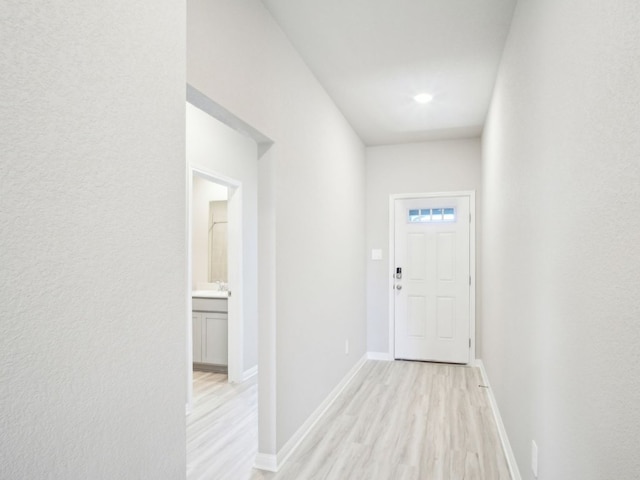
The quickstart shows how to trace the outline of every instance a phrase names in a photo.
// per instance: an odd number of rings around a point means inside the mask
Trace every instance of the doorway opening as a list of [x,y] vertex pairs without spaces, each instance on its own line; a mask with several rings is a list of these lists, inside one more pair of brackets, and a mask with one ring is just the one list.
[[228,186],[210,181],[194,172],[192,183],[191,234],[192,298],[192,324],[193,369],[228,374],[228,298],[230,294],[228,272]]
[[[187,84],[186,128],[187,170],[186,178],[188,197],[187,219],[191,218],[191,194],[194,175],[228,187],[228,288],[231,293],[228,299],[228,381],[242,385],[230,385],[232,392],[257,383],[257,437],[261,446],[275,437],[275,425],[269,420],[274,417],[275,400],[270,393],[274,391],[275,379],[275,345],[273,341],[275,333],[275,319],[272,308],[273,297],[270,265],[275,255],[275,248],[271,241],[273,225],[271,202],[274,194],[272,175],[274,164],[270,151],[273,141],[195,88]],[[188,298],[185,322],[187,330],[187,413],[194,409],[192,312],[191,225],[187,225],[188,265],[187,271]],[[258,276],[264,277],[258,290]],[[239,321],[233,321],[234,312]],[[258,178],[262,186],[258,190]],[[258,238],[259,229],[263,234]]]
[[188,344],[189,354],[187,411],[191,410],[193,402],[193,368],[227,372],[229,383],[240,383],[243,379],[243,315],[242,302],[243,298],[242,265],[242,183],[218,173],[191,166],[189,170],[188,235],[188,299],[191,322],[188,329]]

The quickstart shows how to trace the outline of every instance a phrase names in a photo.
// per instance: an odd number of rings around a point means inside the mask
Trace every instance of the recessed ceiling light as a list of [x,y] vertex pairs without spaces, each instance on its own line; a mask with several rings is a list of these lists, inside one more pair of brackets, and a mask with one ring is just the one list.
[[414,95],[414,100],[419,103],[421,104],[425,104],[430,102],[433,100],[433,96],[431,94],[425,93],[421,93],[415,96]]

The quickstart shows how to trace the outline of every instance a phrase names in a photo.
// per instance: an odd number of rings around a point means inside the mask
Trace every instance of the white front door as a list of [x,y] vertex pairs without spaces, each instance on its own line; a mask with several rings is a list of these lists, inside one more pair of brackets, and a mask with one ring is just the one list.
[[395,200],[394,251],[394,288],[395,358],[467,364],[470,357],[470,196],[452,196],[447,197],[409,198]]

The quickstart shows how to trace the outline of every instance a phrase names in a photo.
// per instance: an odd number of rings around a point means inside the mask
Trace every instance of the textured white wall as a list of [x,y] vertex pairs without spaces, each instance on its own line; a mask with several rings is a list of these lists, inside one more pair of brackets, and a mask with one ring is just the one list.
[[[187,122],[186,153],[188,163],[193,167],[224,175],[242,183],[242,215],[243,243],[242,247],[244,332],[243,333],[244,351],[243,367],[245,371],[257,365],[258,313],[257,244],[258,240],[257,217],[257,186],[258,178],[257,145],[254,140],[232,129],[191,104],[187,104]],[[206,220],[208,226],[208,204]]]
[[[389,194],[475,190],[479,198],[481,178],[481,148],[480,139],[476,138],[375,147],[366,148],[366,228],[367,262],[367,332],[368,352],[388,352],[389,348],[388,282],[390,273],[389,268]],[[383,250],[383,260],[371,260],[371,252],[374,248]],[[476,205],[476,215],[479,219],[480,206]],[[477,323],[477,336],[480,332],[480,322],[478,318]],[[478,220],[476,226],[479,232],[480,223]],[[477,297],[480,291],[478,286]]]
[[[261,205],[269,206],[263,213],[273,219],[269,226],[261,220],[260,242],[269,242],[273,250],[261,247],[261,271],[275,271],[273,282],[261,282],[260,324],[271,322],[269,315],[276,315],[275,337],[261,335],[261,342],[275,342],[278,351],[275,359],[276,391],[260,390],[261,408],[271,401],[276,401],[267,415],[261,410],[260,452],[272,454],[280,449],[366,351],[364,229],[364,150],[363,145],[260,2],[256,0],[239,2],[228,0],[191,0],[188,4],[188,83],[275,141],[260,168]],[[274,414],[277,434],[266,438],[265,433]],[[350,356],[344,354],[345,338],[351,341]],[[263,367],[261,362],[261,388],[265,389]]]
[[0,415],[0,479],[137,479],[142,478],[175,479],[185,477],[185,320],[186,308],[184,112],[185,92],[185,5],[176,1],[42,2],[28,0],[3,2],[0,28],[2,74],[0,78]]
[[484,252],[483,357],[523,478],[534,479],[530,469],[531,440],[539,445],[539,479],[637,479],[640,460],[637,449],[640,429],[640,240],[640,28],[640,4],[635,0],[588,2],[573,0],[520,0],[504,55],[483,142]]

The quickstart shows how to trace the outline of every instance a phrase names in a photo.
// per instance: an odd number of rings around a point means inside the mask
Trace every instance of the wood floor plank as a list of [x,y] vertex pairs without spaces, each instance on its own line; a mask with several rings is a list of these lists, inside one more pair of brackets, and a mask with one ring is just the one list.
[[263,472],[251,468],[257,449],[257,391],[255,379],[238,386],[229,386],[224,375],[201,372],[194,372],[195,408],[188,421],[188,479],[281,480],[509,480],[510,476],[488,400],[486,389],[482,388],[479,371],[472,367],[416,362],[390,362],[368,361],[278,473]]

